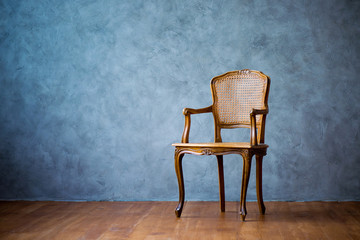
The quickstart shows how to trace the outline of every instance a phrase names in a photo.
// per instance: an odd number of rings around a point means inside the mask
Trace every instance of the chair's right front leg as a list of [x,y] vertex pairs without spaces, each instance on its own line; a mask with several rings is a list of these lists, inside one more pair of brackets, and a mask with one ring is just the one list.
[[184,204],[185,194],[184,182],[183,178],[182,161],[184,154],[179,152],[179,151],[176,147],[175,152],[175,169],[178,181],[179,191],[179,202],[177,207],[175,210],[175,215],[180,218]]
[[249,180],[251,167],[251,163],[252,155],[248,152],[243,155],[243,168],[242,185],[241,189],[240,206],[240,214],[242,215],[242,219],[244,222],[247,214],[246,205],[246,199],[247,191]]

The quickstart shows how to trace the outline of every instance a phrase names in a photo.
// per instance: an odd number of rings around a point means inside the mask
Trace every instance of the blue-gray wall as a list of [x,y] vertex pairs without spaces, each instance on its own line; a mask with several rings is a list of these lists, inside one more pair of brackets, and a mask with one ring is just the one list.
[[[117,1],[113,0],[2,0],[0,4],[0,199],[101,200],[178,200],[177,182],[173,165],[173,149],[171,143],[180,141],[184,123],[182,107],[204,107],[211,104],[209,81],[212,77],[228,71],[246,68],[261,70],[272,78],[269,102],[270,110],[266,132],[266,141],[270,147],[264,163],[264,200],[360,200],[360,80],[357,72],[360,68],[360,1],[340,0],[245,1],[225,0],[212,1],[182,0]],[[218,200],[217,167],[215,157],[184,156],[184,166],[187,200]],[[226,190],[227,200],[239,200],[242,163],[240,156],[225,156]],[[192,142],[213,140],[212,116],[206,115],[193,117]],[[226,130],[224,140],[248,140],[248,130]],[[249,201],[256,199],[253,171],[248,194]]]

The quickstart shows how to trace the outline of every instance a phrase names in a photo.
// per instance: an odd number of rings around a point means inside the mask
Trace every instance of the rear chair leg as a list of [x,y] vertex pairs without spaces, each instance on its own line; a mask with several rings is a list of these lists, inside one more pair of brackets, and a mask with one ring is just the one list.
[[266,210],[263,200],[262,187],[262,168],[263,156],[257,155],[256,156],[256,182],[257,198],[259,210],[261,214],[265,214],[265,210]]
[[225,212],[225,196],[224,179],[223,162],[223,156],[221,155],[217,155],[218,168],[219,180],[219,190],[220,206],[221,212]]

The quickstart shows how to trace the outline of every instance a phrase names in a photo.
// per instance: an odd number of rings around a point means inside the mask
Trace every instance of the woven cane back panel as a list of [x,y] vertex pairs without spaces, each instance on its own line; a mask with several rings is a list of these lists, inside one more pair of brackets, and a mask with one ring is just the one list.
[[[267,82],[267,78],[259,73],[248,70],[242,70],[240,71],[230,72],[214,78],[212,81],[213,100],[214,100],[213,106],[214,114],[217,119],[219,124],[225,125],[250,124],[250,112],[253,108],[258,109],[265,109],[265,94]],[[257,116],[257,124],[260,120],[260,116]]]

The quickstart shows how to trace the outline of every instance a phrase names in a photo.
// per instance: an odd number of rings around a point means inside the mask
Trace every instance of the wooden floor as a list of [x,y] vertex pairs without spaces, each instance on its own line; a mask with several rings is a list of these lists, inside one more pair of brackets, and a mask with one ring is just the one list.
[[173,213],[177,203],[173,202],[32,202],[16,201],[14,202],[0,202],[0,239],[153,239],[304,239],[360,239],[360,202],[266,202],[267,213],[263,216],[258,213],[257,204],[253,202],[248,203],[248,214],[245,222],[242,222],[238,210],[238,202],[226,202],[226,213],[221,213],[217,202],[186,202],[181,219],[177,219]]

